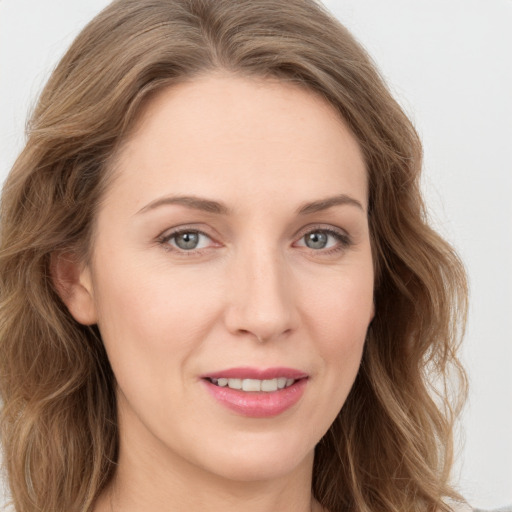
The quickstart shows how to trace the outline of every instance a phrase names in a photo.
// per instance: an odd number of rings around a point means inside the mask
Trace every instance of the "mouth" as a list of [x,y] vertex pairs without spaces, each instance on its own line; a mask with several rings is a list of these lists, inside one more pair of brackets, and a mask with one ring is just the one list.
[[234,368],[202,376],[201,379],[204,383],[209,394],[219,403],[238,415],[256,418],[270,417],[279,415],[292,407],[299,402],[304,393],[310,377],[303,372],[297,370],[285,368],[273,368],[264,370],[247,368]]
[[264,392],[269,393],[288,388],[294,384],[299,379],[295,379],[283,377],[279,377],[271,379],[259,379],[243,378],[230,378],[223,377],[219,378],[205,378],[214,385],[220,387],[227,387],[234,390],[238,390],[246,392]]

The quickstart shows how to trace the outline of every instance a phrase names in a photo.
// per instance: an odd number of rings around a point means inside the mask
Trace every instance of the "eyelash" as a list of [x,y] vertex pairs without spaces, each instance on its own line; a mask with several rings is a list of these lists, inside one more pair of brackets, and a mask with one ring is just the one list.
[[[324,255],[329,255],[336,254],[345,250],[353,245],[351,237],[346,233],[329,228],[321,227],[312,227],[303,233],[298,240],[302,240],[307,235],[313,233],[323,233],[333,237],[339,242],[335,247],[328,249],[309,249],[314,253],[320,253]],[[192,228],[180,228],[168,233],[166,233],[158,237],[157,241],[166,251],[174,253],[180,256],[189,257],[199,254],[206,249],[192,249],[187,251],[171,245],[170,241],[182,234],[188,233],[192,233],[212,239],[208,234],[200,230]]]
[[339,253],[344,251],[354,244],[353,243],[349,235],[341,231],[338,231],[331,228],[315,227],[310,228],[300,236],[299,240],[303,240],[306,235],[313,233],[321,233],[329,235],[336,239],[338,243],[333,247],[329,249],[318,249],[318,250],[307,248],[316,253],[320,253],[323,255],[331,255]]
[[194,233],[200,235],[208,237],[206,238],[213,239],[208,235],[200,230],[192,228],[180,228],[169,233],[165,233],[158,238],[158,242],[167,252],[171,252],[176,254],[180,256],[189,257],[200,254],[205,249],[194,249],[187,251],[171,245],[170,241],[175,238],[182,234],[187,233]]

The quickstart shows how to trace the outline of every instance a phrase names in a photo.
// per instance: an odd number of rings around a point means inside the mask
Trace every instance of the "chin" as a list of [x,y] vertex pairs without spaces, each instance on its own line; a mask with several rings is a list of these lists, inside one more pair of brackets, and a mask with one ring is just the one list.
[[218,443],[211,455],[215,462],[209,465],[216,474],[229,480],[242,482],[275,480],[298,471],[307,471],[312,468],[314,453],[314,443],[291,442],[289,434],[285,440],[280,436],[274,439],[266,435],[256,439],[246,439],[242,442],[234,442],[221,446]]

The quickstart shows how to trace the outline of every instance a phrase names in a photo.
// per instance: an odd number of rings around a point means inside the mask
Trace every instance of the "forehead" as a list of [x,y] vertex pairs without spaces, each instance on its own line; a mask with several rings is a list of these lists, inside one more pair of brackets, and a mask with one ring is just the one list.
[[120,187],[132,187],[143,180],[145,187],[138,187],[134,208],[144,207],[144,202],[166,193],[191,193],[207,196],[241,196],[274,195],[285,187],[292,198],[310,190],[313,195],[331,195],[335,192],[355,194],[364,205],[367,201],[366,171],[359,144],[334,108],[317,94],[293,84],[275,80],[212,74],[162,90],[148,102],[133,131],[120,152],[116,165]]

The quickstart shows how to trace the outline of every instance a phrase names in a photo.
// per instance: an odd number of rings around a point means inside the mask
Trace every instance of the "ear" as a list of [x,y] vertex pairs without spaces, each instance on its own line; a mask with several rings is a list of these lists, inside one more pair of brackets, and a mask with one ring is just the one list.
[[97,323],[96,307],[94,301],[92,282],[89,268],[81,262],[75,254],[70,252],[59,252],[51,254],[50,271],[52,280],[58,294],[75,320],[84,325],[91,325]]
[[373,300],[372,306],[370,318],[369,323],[370,325],[373,320],[375,316],[375,303]]

